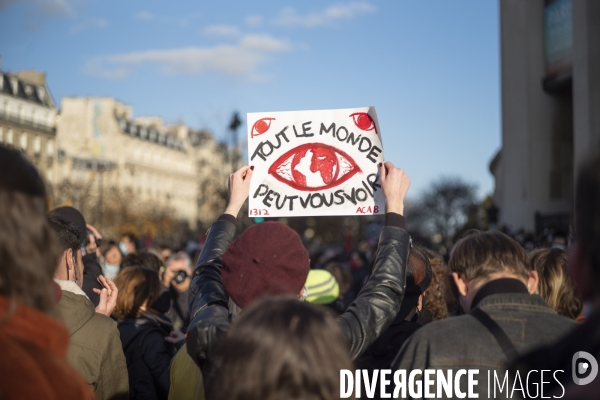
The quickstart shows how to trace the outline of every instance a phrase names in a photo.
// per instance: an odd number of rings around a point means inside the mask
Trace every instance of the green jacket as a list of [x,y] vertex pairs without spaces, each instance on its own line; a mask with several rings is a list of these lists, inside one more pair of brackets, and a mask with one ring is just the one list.
[[98,400],[107,399],[128,399],[129,392],[128,375],[126,363],[116,322],[104,315],[96,313],[93,304],[75,282],[56,280],[62,290],[62,297],[58,304],[58,308],[63,322],[70,332],[70,342],[67,359],[71,366],[80,373],[87,383],[91,385]]

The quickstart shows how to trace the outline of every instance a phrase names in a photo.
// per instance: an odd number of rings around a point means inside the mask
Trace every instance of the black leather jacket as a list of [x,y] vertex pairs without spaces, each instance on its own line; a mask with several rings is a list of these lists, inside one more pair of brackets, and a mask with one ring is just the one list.
[[[354,302],[337,319],[348,340],[351,355],[354,359],[371,344],[391,324],[400,308],[404,293],[406,269],[409,254],[410,240],[409,234],[403,229],[395,226],[386,226],[381,231],[377,250],[370,277]],[[228,298],[221,281],[221,257],[233,239],[236,231],[235,224],[225,220],[219,220],[212,225],[203,250],[199,258],[190,289],[190,314],[192,318],[189,326],[187,340],[187,351],[203,371],[206,378],[211,366],[211,352],[215,350],[215,345],[227,331],[230,325]]]

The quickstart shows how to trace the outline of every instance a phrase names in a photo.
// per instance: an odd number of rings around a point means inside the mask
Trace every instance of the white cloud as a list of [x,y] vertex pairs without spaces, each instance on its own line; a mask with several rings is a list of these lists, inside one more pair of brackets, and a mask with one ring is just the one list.
[[235,26],[227,25],[211,25],[206,27],[202,30],[203,34],[207,36],[226,37],[236,37],[241,34],[240,30]]
[[337,20],[347,19],[351,19],[361,14],[372,13],[376,11],[374,6],[366,2],[355,2],[351,3],[334,5],[320,12],[303,15],[298,14],[293,8],[289,7],[282,10],[279,16],[275,18],[272,22],[277,25],[288,27],[300,27],[309,28],[330,25]]
[[244,48],[251,49],[256,51],[269,52],[277,52],[286,51],[290,49],[290,45],[287,41],[276,39],[270,36],[265,34],[257,35],[252,35],[248,34],[242,38],[239,45]]
[[76,33],[82,30],[89,28],[102,28],[106,27],[110,24],[109,23],[106,19],[98,18],[99,19],[94,19],[83,22],[73,26],[70,29],[70,33]]
[[246,76],[251,78],[264,77],[256,72],[258,66],[268,61],[270,54],[292,50],[291,46],[287,41],[274,38],[267,35],[246,35],[235,45],[220,45],[212,47],[190,47],[162,50],[137,51],[128,53],[100,56],[88,61],[84,69],[87,74],[109,79],[121,79],[127,76],[136,65],[156,65],[162,73],[173,75],[198,75],[209,72],[214,72],[234,76]]
[[135,15],[135,17],[136,19],[149,21],[154,19],[154,15],[148,11],[144,10],[143,10],[139,12]]
[[72,5],[69,1],[65,0],[39,0],[35,2],[38,3],[38,11],[46,15],[69,16],[74,14],[74,11]]
[[246,25],[250,26],[251,27],[257,27],[261,24],[263,20],[262,16],[258,15],[250,15],[246,17],[245,20]]
[[80,3],[82,0],[0,0],[0,10],[7,8],[14,4],[21,3],[30,4],[34,6],[33,10],[35,14],[40,14],[46,16],[71,16],[75,15],[75,9],[76,3]]
[[159,14],[158,15],[146,10],[142,10],[135,14],[134,18],[141,21],[150,22],[157,24],[175,25],[182,28],[186,28],[190,26],[194,20],[198,18],[202,14],[198,13],[189,13],[182,17],[175,17]]

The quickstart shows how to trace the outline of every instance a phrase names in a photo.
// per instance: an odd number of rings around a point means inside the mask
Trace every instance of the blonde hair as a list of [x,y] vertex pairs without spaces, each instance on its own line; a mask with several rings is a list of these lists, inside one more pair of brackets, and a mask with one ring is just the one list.
[[575,289],[568,274],[568,265],[566,251],[556,248],[550,249],[539,249],[532,251],[529,255],[529,260],[531,267],[537,271],[539,275],[538,293],[558,314],[574,319],[580,315],[583,306],[582,302],[575,292]]
[[424,292],[425,298],[424,308],[431,314],[431,321],[434,321],[447,318],[448,314],[448,308],[446,299],[447,295],[447,284],[449,276],[448,269],[444,262],[443,258],[439,255],[428,249],[421,249],[429,260],[432,270],[432,277],[430,285]]

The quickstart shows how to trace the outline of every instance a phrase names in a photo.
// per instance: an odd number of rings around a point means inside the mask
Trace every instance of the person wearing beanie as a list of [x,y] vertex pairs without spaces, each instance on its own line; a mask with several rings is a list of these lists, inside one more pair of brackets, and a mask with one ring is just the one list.
[[329,271],[320,269],[313,269],[309,271],[305,286],[307,291],[306,301],[315,304],[330,304],[336,301],[338,298],[340,290],[339,285],[334,276]]
[[[215,362],[215,348],[229,328],[231,321],[241,310],[267,295],[296,295],[300,300],[306,297],[305,283],[309,272],[309,256],[298,234],[287,226],[277,222],[267,222],[254,225],[241,234],[238,239],[233,240],[236,232],[236,217],[248,196],[253,170],[245,165],[229,177],[230,197],[225,213],[211,226],[202,252],[197,263],[190,289],[190,310],[191,320],[186,341],[188,353],[201,369],[206,383]],[[356,359],[391,323],[400,309],[404,293],[406,269],[409,254],[410,238],[404,227],[404,198],[411,182],[403,171],[389,162],[380,165],[381,186],[386,200],[386,226],[382,229],[370,277],[356,299],[337,320],[346,338],[351,357]]]
[[102,275],[102,268],[100,265],[96,251],[95,234],[88,234],[88,230],[98,233],[93,226],[87,224],[85,219],[79,210],[68,206],[61,206],[52,210],[50,214],[58,217],[73,224],[77,229],[81,246],[84,249],[83,258],[82,257],[84,268],[82,289],[96,308],[100,303],[100,298],[97,292],[102,290],[102,286],[99,282],[98,278]]
[[306,302],[323,305],[328,313],[335,317],[341,314],[339,310],[343,308],[343,300],[340,296],[340,286],[334,275],[332,275],[329,271],[322,269],[310,269],[305,285],[306,291]]

